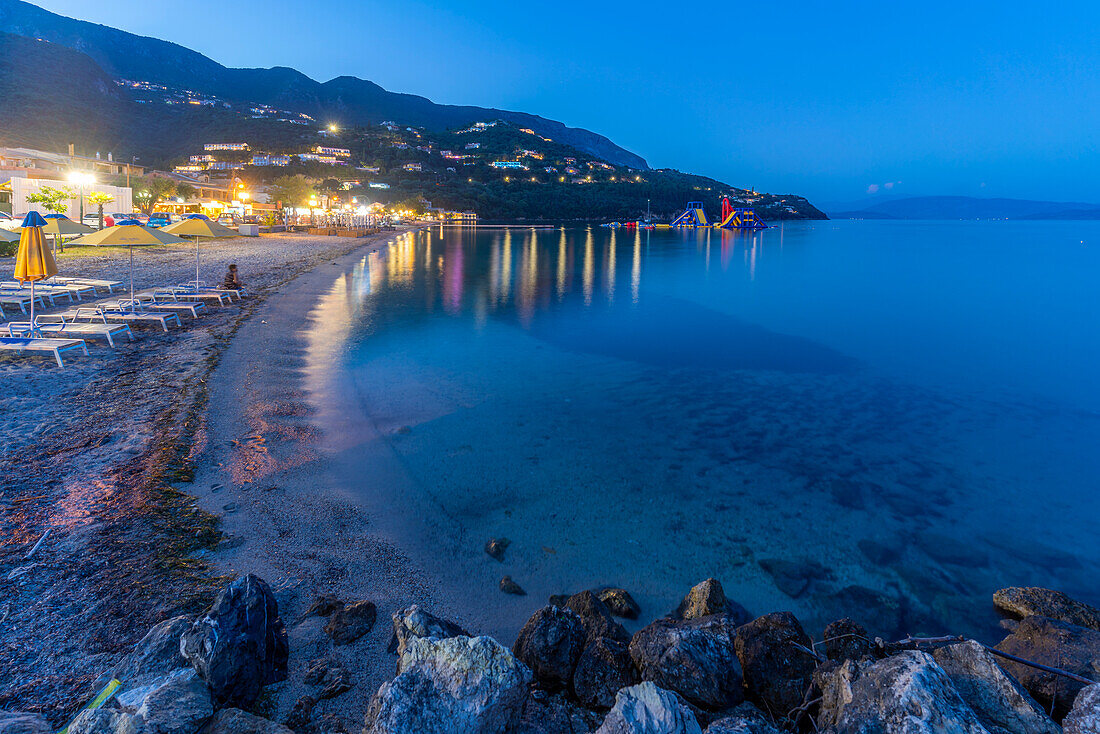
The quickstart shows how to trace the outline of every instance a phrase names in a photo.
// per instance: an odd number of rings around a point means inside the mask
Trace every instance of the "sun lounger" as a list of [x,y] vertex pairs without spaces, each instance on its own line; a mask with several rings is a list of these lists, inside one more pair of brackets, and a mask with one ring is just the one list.
[[[10,293],[0,290],[0,305],[8,305],[18,307],[22,313],[26,313],[32,299],[27,295],[15,293]],[[36,294],[35,302],[44,307],[44,300]]]
[[37,335],[87,339],[92,338],[104,338],[111,347],[115,346],[114,340],[116,336],[126,335],[131,342],[135,337],[129,325],[125,324],[115,324],[65,321],[62,316],[43,316],[35,319],[36,323],[32,328],[31,322],[12,322],[7,325],[9,336],[31,336],[36,331]]
[[188,315],[196,319],[200,312],[206,309],[205,303],[198,301],[176,301],[154,300],[152,296],[137,295],[134,300],[126,299],[117,301],[117,309],[122,310],[138,310],[163,311],[171,313],[179,313]]
[[0,337],[0,350],[22,353],[27,352],[47,352],[52,353],[59,367],[64,368],[64,364],[61,356],[61,352],[79,349],[86,355],[88,354],[85,342],[80,339],[67,339],[24,337]]
[[231,292],[214,290],[206,291],[197,291],[174,287],[153,289],[142,294],[150,294],[158,300],[162,299],[180,301],[197,301],[216,300],[219,305],[225,305],[232,302],[233,297]]
[[[34,292],[36,302],[42,304],[44,299],[49,300],[51,306],[55,305],[58,298],[67,298],[71,304],[74,300],[73,294],[69,292],[59,292],[47,287],[41,287],[36,285]],[[30,297],[32,291],[30,287],[21,287],[17,284],[0,284],[0,293],[7,295],[21,295]]]
[[60,315],[65,318],[75,321],[99,321],[103,323],[152,324],[159,325],[165,332],[169,331],[169,324],[174,323],[178,326],[183,326],[178,314],[163,312],[124,311],[113,308],[107,308],[100,306],[94,307],[83,307],[68,311]]
[[68,284],[89,286],[96,289],[101,288],[106,288],[109,295],[113,292],[114,288],[122,288],[125,284],[120,281],[115,281],[99,279],[72,277],[55,276],[47,282],[68,285]]

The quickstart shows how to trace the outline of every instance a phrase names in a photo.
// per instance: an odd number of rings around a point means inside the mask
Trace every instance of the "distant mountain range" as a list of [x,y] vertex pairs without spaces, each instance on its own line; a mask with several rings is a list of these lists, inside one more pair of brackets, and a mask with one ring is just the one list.
[[[0,0],[0,31],[10,36],[0,36],[0,91],[13,93],[15,98],[0,97],[0,126],[25,121],[11,103],[31,95],[50,96],[69,104],[61,121],[90,121],[93,128],[88,144],[110,144],[103,136],[118,136],[114,150],[126,150],[126,135],[135,130],[137,112],[110,82],[121,79],[141,81],[212,95],[230,102],[256,103],[309,115],[319,120],[336,119],[347,125],[374,124],[390,120],[435,131],[465,126],[476,121],[500,119],[532,130],[614,164],[647,170],[647,161],[596,133],[527,113],[470,106],[441,105],[419,96],[391,92],[367,80],[343,75],[322,84],[291,68],[231,69],[180,45],[54,14],[21,0]],[[36,136],[52,143],[50,136],[61,128],[56,121],[40,132],[35,126],[23,131],[22,145],[32,143]],[[76,53],[55,52],[48,46],[31,47],[26,40],[37,39]],[[32,68],[27,60],[14,56],[28,52],[45,70]],[[12,77],[12,71],[33,72]]]
[[982,198],[958,196],[928,196],[892,199],[861,208],[842,211],[827,210],[832,219],[869,219],[934,220],[977,219],[1050,220],[1066,219],[1077,220],[1100,219],[1100,205],[1093,203],[1044,201],[1001,198]]

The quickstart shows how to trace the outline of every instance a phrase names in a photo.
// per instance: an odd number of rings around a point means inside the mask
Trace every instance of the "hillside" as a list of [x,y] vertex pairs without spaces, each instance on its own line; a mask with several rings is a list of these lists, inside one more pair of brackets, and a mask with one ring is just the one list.
[[86,54],[112,78],[149,82],[218,97],[228,102],[259,103],[309,115],[318,119],[339,119],[344,124],[362,125],[391,120],[440,131],[487,119],[502,119],[565,142],[610,162],[637,168],[648,168],[644,159],[595,133],[526,113],[471,106],[438,105],[420,96],[390,92],[369,81],[343,75],[322,84],[292,69],[277,67],[269,69],[231,69],[180,45],[54,14],[21,0],[0,0],[0,32],[45,40]]

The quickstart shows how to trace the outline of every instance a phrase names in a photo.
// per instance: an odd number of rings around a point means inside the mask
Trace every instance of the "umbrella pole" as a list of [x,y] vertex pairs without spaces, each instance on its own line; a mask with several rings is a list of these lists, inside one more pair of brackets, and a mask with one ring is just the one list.
[[196,270],[195,285],[195,289],[198,290],[199,286],[199,279],[200,247],[200,237],[195,237],[196,245]]
[[35,287],[35,281],[31,279],[31,291],[30,314],[30,325],[31,329],[30,336],[34,338],[35,332],[35,313],[34,309],[35,303],[35,295],[34,291]]
[[132,311],[135,311],[134,296],[133,269],[133,245],[131,244],[129,248],[130,284],[130,306]]

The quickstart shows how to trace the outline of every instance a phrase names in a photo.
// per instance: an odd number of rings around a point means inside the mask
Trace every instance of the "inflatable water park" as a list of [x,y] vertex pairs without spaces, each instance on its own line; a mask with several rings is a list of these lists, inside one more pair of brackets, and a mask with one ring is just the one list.
[[733,207],[728,197],[723,197],[721,219],[712,225],[709,221],[703,206],[702,202],[689,202],[686,209],[672,221],[671,226],[685,228],[711,227],[730,229],[750,229],[754,230],[763,229],[769,227],[755,213],[752,208]]

